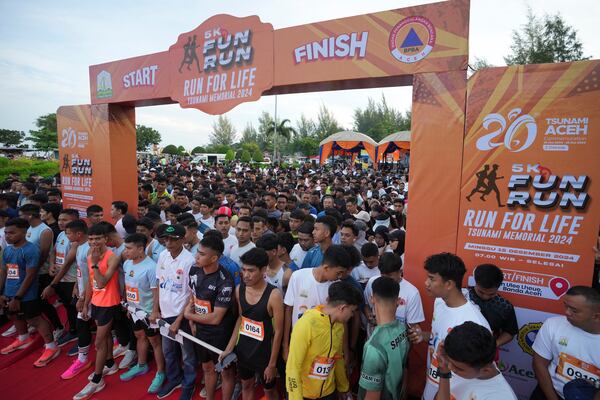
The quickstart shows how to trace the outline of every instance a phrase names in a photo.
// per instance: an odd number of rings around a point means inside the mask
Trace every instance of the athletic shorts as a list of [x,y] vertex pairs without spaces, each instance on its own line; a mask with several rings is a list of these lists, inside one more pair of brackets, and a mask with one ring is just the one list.
[[136,332],[143,330],[144,331],[146,336],[148,337],[152,337],[156,336],[159,332],[159,330],[154,328],[149,328],[149,320],[145,322],[141,320],[136,320],[138,321],[133,322],[133,331]]
[[[198,361],[202,363],[206,363],[211,361],[216,364],[219,356],[215,353],[207,349],[200,345],[195,344]],[[226,348],[229,341],[229,337],[206,337],[209,335],[199,335],[197,332],[196,337],[213,346],[217,348],[222,350]]]
[[[20,309],[17,313],[12,313],[8,311],[8,307],[6,307],[6,313],[9,315],[16,315],[17,320],[27,320],[32,319],[40,315],[41,315],[41,311],[42,307],[40,298],[28,301],[20,301]],[[12,299],[11,297],[7,303],[8,304]]]
[[276,383],[276,379],[274,379],[270,382],[265,382],[264,377],[264,369],[259,371],[252,369],[247,368],[238,362],[237,370],[240,378],[242,380],[256,379],[257,382],[263,386],[263,388],[269,390],[275,387]]
[[96,321],[96,326],[103,326],[108,324],[113,321],[119,312],[122,306],[118,305],[108,307],[96,306],[91,303],[91,314],[92,318]]

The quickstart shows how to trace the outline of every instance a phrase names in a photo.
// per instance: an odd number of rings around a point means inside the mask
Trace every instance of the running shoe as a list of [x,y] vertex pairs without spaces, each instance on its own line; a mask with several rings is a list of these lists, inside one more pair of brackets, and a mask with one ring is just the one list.
[[78,339],[78,338],[76,334],[68,331],[60,337],[57,341],[58,347],[62,347],[69,343]]
[[166,376],[164,372],[157,372],[151,383],[151,384],[148,389],[148,393],[153,394],[157,393],[163,384],[166,378]]
[[128,347],[127,346],[123,346],[119,344],[119,345],[113,347],[113,358],[115,359],[125,354],[128,349]]
[[88,360],[87,362],[82,362],[78,359],[75,359],[74,361],[68,369],[61,375],[61,379],[67,380],[72,378],[78,375],[78,374],[91,367],[91,361]]
[[105,383],[102,378],[99,383],[90,382],[78,393],[73,397],[73,400],[83,400],[88,399],[94,395],[95,393],[99,392],[105,388]]
[[43,353],[42,353],[41,357],[36,360],[33,365],[38,368],[43,367],[47,365],[54,359],[59,356],[60,352],[60,348],[56,347],[52,349],[48,348],[45,348]]
[[182,388],[180,395],[179,400],[190,400],[192,399],[195,388],[195,386],[190,386],[192,387]]
[[78,355],[79,351],[79,349],[78,344],[76,344],[70,348],[67,353],[68,356],[74,356]]
[[132,350],[126,350],[126,351],[123,358],[119,364],[118,367],[120,369],[124,369],[128,368],[137,362],[137,352]]
[[181,381],[177,383],[169,382],[168,382],[158,391],[157,396],[160,399],[167,397],[175,391],[176,389],[181,388]]
[[132,367],[126,372],[120,375],[120,380],[123,381],[128,381],[138,376],[144,375],[145,374],[149,372],[149,368],[147,364],[143,366],[137,364]]
[[[103,377],[106,376],[112,375],[118,372],[118,367],[116,363],[115,362],[111,368],[110,366],[110,368],[105,365],[103,368],[102,375]],[[95,372],[93,372],[88,376],[88,380],[91,381],[93,377]]]
[[55,342],[59,342],[58,341],[65,333],[65,332],[64,328],[58,328],[53,331],[53,337]]
[[17,350],[21,350],[26,348],[30,346],[33,342],[34,341],[32,337],[28,336],[28,338],[24,340],[15,339],[11,344],[5,347],[0,350],[0,354],[5,355],[9,354]]
[[[200,392],[199,395],[202,398],[207,398],[207,394],[206,387],[205,385]],[[217,384],[215,390],[215,392],[221,388],[221,377],[219,373],[217,380]]]
[[13,323],[13,325],[4,332],[3,332],[1,336],[3,337],[7,337],[15,335],[17,333],[16,328],[16,327]]

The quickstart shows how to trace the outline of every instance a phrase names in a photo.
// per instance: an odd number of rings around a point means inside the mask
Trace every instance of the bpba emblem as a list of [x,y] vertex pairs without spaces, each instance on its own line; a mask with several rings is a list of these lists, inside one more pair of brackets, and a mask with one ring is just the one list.
[[421,16],[414,16],[405,18],[395,25],[390,34],[389,39],[389,48],[393,57],[399,61],[405,63],[413,63],[421,60],[426,57],[432,50],[436,40],[436,33],[434,25],[426,18]]

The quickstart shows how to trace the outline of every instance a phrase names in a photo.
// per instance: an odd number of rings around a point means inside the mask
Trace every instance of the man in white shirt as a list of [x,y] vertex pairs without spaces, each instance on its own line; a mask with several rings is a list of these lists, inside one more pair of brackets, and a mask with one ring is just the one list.
[[240,257],[244,254],[249,250],[255,247],[255,243],[251,242],[252,224],[252,219],[249,217],[240,217],[236,225],[236,236],[238,243],[231,248],[229,257],[239,266],[241,266],[241,262]]
[[439,367],[437,371],[440,381],[439,389],[436,396],[436,400],[469,400],[474,399],[497,400],[517,400],[515,393],[496,366],[494,360],[496,353],[496,343],[492,334],[486,328],[471,321],[467,321],[455,327],[448,334],[442,345],[438,346],[438,355]]
[[233,247],[237,245],[238,242],[236,237],[230,234],[230,227],[231,229],[230,219],[232,214],[231,210],[227,207],[224,206],[219,208],[215,217],[215,229],[219,231],[223,237],[224,249],[223,255],[230,257],[231,251]]
[[409,337],[412,343],[418,343],[424,340],[428,340],[427,364],[427,376],[425,390],[422,396],[423,400],[433,400],[438,390],[439,382],[437,352],[440,343],[444,340],[451,329],[467,321],[472,321],[490,330],[489,324],[476,305],[467,301],[461,290],[462,282],[466,269],[463,261],[456,255],[449,253],[441,253],[430,256],[425,262],[425,269],[427,273],[427,279],[425,283],[426,292],[431,297],[435,298],[431,332],[424,332],[419,328],[415,327],[409,328]]
[[111,207],[111,217],[115,223],[115,228],[123,240],[127,234],[126,230],[123,226],[123,217],[127,212],[128,208],[128,204],[123,201],[113,201]]
[[301,267],[305,257],[307,253],[314,245],[314,240],[312,234],[314,228],[314,224],[310,222],[303,222],[298,229],[298,243],[294,245],[290,253],[290,257],[295,264],[299,267]]
[[[191,292],[189,284],[189,272],[195,261],[191,253],[184,248],[183,244],[186,231],[182,225],[171,225],[164,230],[161,235],[165,239],[166,249],[159,256],[156,268],[156,277],[159,288],[158,292],[159,300],[154,302],[150,321],[154,322],[161,318],[170,324],[170,331],[175,334],[180,328],[190,332],[189,325],[184,318],[185,307],[188,303]],[[178,387],[188,389],[193,387],[196,374],[195,370],[197,365],[193,343],[188,340],[184,340],[183,345],[163,336],[162,345],[168,382],[163,385],[158,393],[158,397],[162,398],[167,396]],[[183,357],[183,369],[181,363]]]
[[563,392],[563,387],[572,380],[580,378],[597,383],[600,381],[600,294],[594,288],[583,286],[574,286],[567,291],[563,298],[565,309],[565,316],[560,316],[547,319],[539,331],[533,345],[533,369],[538,381],[538,385],[532,395],[531,399],[542,399],[555,400],[568,397]]

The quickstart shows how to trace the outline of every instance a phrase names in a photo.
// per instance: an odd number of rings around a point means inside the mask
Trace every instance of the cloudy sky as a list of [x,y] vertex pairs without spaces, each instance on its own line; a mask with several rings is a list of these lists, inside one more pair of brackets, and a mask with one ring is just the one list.
[[[225,0],[212,2],[196,0],[146,1],[105,0],[100,2],[67,1],[59,0],[52,2],[38,0],[18,1],[0,0],[0,128],[28,131],[38,116],[53,112],[61,105],[89,103],[88,66],[101,63],[165,50],[176,41],[179,34],[193,29],[213,14],[226,13],[238,16],[259,15],[263,22],[271,22],[275,29],[313,22],[431,2],[408,0],[320,0],[286,1],[264,0],[242,1]],[[600,0],[471,0],[470,59],[483,58],[495,66],[504,65],[503,56],[508,54],[513,30],[525,23],[528,4],[537,15],[560,13],[568,24],[575,27],[584,45],[584,53],[595,58],[600,58]],[[353,109],[366,106],[368,97],[379,99],[383,92],[390,104],[403,111],[410,108],[412,87],[312,93],[278,96],[278,116],[295,121],[303,114],[315,119],[320,105],[325,104],[344,127],[351,128]],[[183,110],[177,105],[137,108],[136,122],[154,127],[162,133],[163,145],[171,143],[189,148],[208,143],[214,117],[192,109]],[[258,115],[264,110],[274,112],[274,97],[264,97],[256,102],[242,104],[228,113],[239,134],[249,121],[257,126]]]

